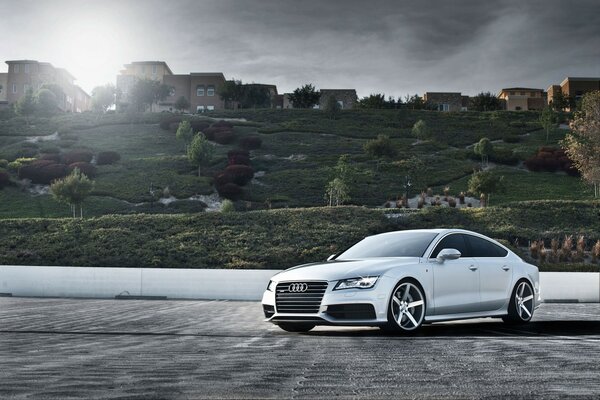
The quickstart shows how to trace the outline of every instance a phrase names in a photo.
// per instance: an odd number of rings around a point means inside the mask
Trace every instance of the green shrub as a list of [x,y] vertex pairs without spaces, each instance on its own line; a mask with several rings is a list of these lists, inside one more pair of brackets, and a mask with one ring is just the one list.
[[236,211],[234,203],[230,200],[228,199],[224,199],[221,205],[221,212],[224,213],[229,213],[234,212]]
[[7,168],[8,164],[8,161],[4,159],[0,159],[0,168]]

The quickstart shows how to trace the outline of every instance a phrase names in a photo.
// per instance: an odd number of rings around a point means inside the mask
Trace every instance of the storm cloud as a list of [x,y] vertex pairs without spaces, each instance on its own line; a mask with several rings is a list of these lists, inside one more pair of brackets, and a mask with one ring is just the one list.
[[[277,84],[280,92],[289,91],[309,81],[320,88],[356,88],[361,96],[377,92],[395,96],[432,91],[459,91],[469,94],[485,91],[497,92],[501,87],[518,86],[545,88],[567,76],[600,76],[600,4],[597,0],[567,1],[542,0],[514,1],[447,0],[393,1],[283,0],[125,1],[0,1],[0,14],[5,16],[0,28],[0,34],[5,38],[0,45],[1,59],[40,59],[70,69],[86,90],[114,78],[122,64],[136,60],[165,60],[175,73],[221,71],[228,77],[245,81]],[[91,21],[84,26],[102,31],[111,44],[97,58],[102,67],[91,77],[88,70],[64,55],[61,46],[68,46],[62,34],[59,44],[53,40],[53,33],[80,20]]]

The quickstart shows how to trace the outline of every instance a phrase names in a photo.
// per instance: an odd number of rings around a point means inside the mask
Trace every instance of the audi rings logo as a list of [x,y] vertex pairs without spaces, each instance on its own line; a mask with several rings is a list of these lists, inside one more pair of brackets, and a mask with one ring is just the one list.
[[308,289],[308,285],[305,283],[291,283],[288,288],[289,292],[295,293],[299,293],[306,292]]

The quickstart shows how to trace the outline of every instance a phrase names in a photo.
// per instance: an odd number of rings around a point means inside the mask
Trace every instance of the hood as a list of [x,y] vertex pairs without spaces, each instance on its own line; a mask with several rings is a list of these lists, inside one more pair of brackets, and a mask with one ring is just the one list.
[[391,268],[409,264],[419,264],[419,257],[395,257],[393,258],[376,258],[356,260],[333,261],[327,262],[307,264],[290,268],[274,276],[272,279],[277,282],[285,281],[322,280],[330,281],[365,276],[382,275]]

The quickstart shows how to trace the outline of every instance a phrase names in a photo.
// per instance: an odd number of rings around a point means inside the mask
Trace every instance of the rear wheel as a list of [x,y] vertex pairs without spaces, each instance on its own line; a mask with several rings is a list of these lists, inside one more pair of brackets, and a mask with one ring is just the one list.
[[406,280],[398,283],[392,294],[388,310],[388,324],[381,328],[386,331],[409,332],[418,329],[422,324],[424,319],[426,306],[424,294],[420,286],[411,280]]
[[530,321],[533,315],[534,309],[534,293],[532,287],[527,281],[523,280],[518,282],[513,291],[508,309],[508,315],[502,318],[505,323],[526,323]]
[[314,324],[304,323],[281,323],[277,325],[282,329],[289,332],[307,332],[314,328],[315,326]]

